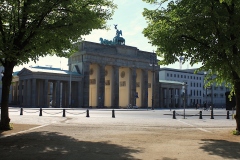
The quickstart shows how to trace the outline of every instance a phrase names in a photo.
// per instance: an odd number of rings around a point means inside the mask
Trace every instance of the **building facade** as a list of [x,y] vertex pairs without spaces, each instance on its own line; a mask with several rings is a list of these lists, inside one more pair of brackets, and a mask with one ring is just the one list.
[[[185,83],[186,85],[186,103],[187,107],[195,107],[198,103],[201,107],[206,102],[208,106],[213,104],[216,107],[221,107],[226,105],[225,92],[229,90],[226,88],[223,83],[221,86],[217,86],[216,84],[212,84],[212,85],[206,88],[205,87],[205,82],[204,80],[205,76],[204,72],[200,72],[196,74],[194,74],[195,69],[179,69],[165,68],[161,68],[159,74],[160,80],[164,80],[168,81],[179,82],[183,84]],[[173,88],[168,86],[170,90]],[[183,93],[183,88],[181,92]]]
[[79,46],[79,50],[69,58],[69,71],[64,71],[60,69],[38,67],[24,68],[14,77],[11,94],[12,104],[19,105],[25,107],[48,107],[51,101],[51,106],[56,107],[93,107],[124,108],[131,104],[142,108],[151,107],[159,107],[159,71],[160,67],[157,64],[157,58],[155,54],[149,52],[141,51],[134,47],[122,45],[107,45],[83,41]]

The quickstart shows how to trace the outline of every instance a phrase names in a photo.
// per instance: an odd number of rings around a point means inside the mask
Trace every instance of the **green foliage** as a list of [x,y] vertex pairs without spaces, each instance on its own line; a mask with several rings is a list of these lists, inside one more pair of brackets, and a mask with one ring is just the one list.
[[240,135],[240,132],[237,130],[233,130],[232,133],[234,135]]
[[89,34],[94,29],[107,29],[106,21],[110,19],[116,6],[109,0],[36,0],[0,0],[0,60],[4,67],[7,61],[13,61],[19,64],[25,63],[31,60],[37,60],[39,56],[44,56],[48,54],[56,54],[59,56],[68,56],[77,47],[74,47],[73,43],[77,43],[81,41],[81,36]]
[[196,71],[210,71],[208,76],[217,75],[216,78],[212,79],[211,83],[216,82],[220,84],[226,81],[226,85],[234,87],[234,82],[239,81],[240,69],[240,56],[239,52],[240,48],[240,1],[234,0],[225,1],[207,0],[195,1],[183,0],[179,1],[170,1],[165,9],[159,7],[153,10],[144,9],[143,15],[147,19],[148,25],[143,32],[145,36],[149,39],[151,44],[157,47],[157,54],[164,59],[160,61],[160,65],[166,65],[174,63],[178,61],[180,56],[185,57],[185,60],[189,61],[191,65],[198,63],[202,63],[202,67]]

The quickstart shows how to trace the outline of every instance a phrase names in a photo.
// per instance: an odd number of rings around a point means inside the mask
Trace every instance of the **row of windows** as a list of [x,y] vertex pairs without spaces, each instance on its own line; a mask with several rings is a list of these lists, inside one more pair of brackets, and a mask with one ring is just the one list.
[[[205,97],[205,93],[202,94],[201,89],[200,91],[196,90],[190,90],[190,95],[188,96],[201,96]],[[223,93],[219,93],[218,95],[218,93],[214,93],[214,95],[212,96],[217,97],[224,97],[224,94]],[[207,96],[211,96],[211,93],[208,93]]]
[[167,77],[171,77],[182,78],[186,78],[184,79],[188,78],[186,79],[192,79],[201,80],[201,76],[190,76],[175,74],[171,74],[167,73]]

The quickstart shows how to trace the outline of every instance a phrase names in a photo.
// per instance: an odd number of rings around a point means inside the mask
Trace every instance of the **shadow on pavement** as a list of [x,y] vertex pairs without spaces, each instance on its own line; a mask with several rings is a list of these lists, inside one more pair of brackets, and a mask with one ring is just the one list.
[[134,153],[139,153],[140,151],[126,147],[113,144],[109,144],[108,142],[100,142],[80,141],[71,137],[63,135],[59,133],[55,132],[29,132],[31,133],[18,134],[18,135],[2,138],[0,140],[0,154],[2,160],[13,160],[26,159],[30,160],[32,159],[36,160],[48,159],[48,160],[55,159],[61,160],[62,159],[66,160],[71,159],[69,160],[82,159],[102,159],[106,160],[110,159],[119,160],[117,159],[133,160],[137,159],[130,155]]
[[[203,149],[204,151],[209,153],[209,155],[215,155],[228,159],[239,159],[240,157],[240,142],[232,142],[224,140],[206,139],[202,139],[203,143],[200,149]],[[238,138],[237,136],[236,138]]]

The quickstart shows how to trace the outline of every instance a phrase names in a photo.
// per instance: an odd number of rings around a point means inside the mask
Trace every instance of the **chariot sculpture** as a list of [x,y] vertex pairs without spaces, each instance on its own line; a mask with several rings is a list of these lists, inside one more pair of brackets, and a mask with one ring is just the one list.
[[125,45],[125,40],[122,36],[121,38],[122,34],[122,30],[118,30],[117,27],[117,25],[114,25],[114,27],[116,30],[116,34],[114,38],[112,39],[114,40],[108,40],[101,38],[99,39],[101,44],[110,45]]

